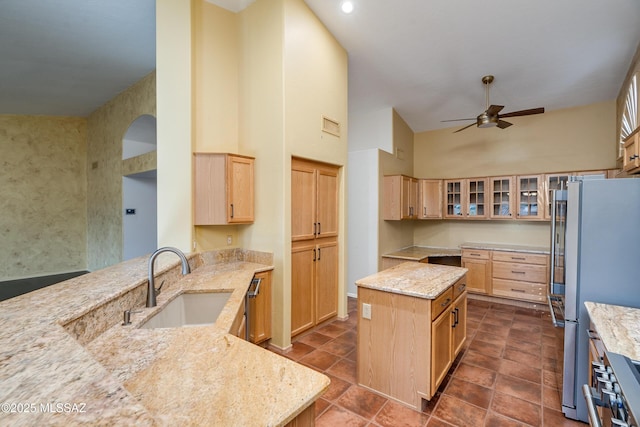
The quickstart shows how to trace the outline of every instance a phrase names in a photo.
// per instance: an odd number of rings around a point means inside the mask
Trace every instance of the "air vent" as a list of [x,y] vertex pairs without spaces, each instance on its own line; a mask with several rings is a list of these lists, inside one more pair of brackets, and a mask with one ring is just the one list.
[[340,137],[340,123],[337,121],[329,118],[325,116],[322,116],[322,131],[336,136]]

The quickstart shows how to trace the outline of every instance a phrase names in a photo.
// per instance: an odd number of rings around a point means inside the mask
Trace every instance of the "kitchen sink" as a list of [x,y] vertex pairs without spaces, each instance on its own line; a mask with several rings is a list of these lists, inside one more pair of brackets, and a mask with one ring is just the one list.
[[204,293],[183,293],[171,301],[152,317],[139,327],[146,329],[183,327],[208,325],[215,323],[218,317],[232,293],[233,292],[208,292]]

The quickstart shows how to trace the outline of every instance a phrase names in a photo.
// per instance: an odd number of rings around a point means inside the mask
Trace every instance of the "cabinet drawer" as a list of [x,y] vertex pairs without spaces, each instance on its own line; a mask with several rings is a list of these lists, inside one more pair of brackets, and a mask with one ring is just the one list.
[[497,296],[544,303],[546,300],[546,285],[515,281],[498,279],[493,279],[493,294]]
[[526,264],[506,262],[499,262],[493,261],[493,278],[530,282],[543,284],[547,282],[547,267],[543,265]]
[[486,250],[466,249],[462,249],[462,258],[479,259],[488,260],[490,255],[490,251]]
[[549,255],[521,253],[511,252],[493,251],[493,261],[513,262],[520,263],[542,265],[548,265]]
[[466,290],[466,275],[460,279],[452,286],[453,290],[453,295],[452,297],[454,300]]
[[453,299],[453,287],[449,287],[448,289],[431,302],[431,314],[432,312],[431,319],[432,321],[438,317],[451,303]]

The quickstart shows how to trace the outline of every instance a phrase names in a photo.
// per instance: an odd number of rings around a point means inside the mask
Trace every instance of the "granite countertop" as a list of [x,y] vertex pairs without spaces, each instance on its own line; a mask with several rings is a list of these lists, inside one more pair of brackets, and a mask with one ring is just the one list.
[[628,307],[598,303],[590,302],[585,302],[585,306],[600,338],[608,351],[626,356],[635,361],[640,361],[640,330],[637,325],[640,325],[640,309]]
[[461,243],[460,248],[465,249],[480,249],[498,251],[506,251],[548,255],[550,251],[549,247],[533,246],[496,243],[467,242],[466,242],[462,244]]
[[428,299],[435,299],[448,288],[465,275],[468,270],[464,268],[422,263],[406,262],[356,281],[356,285],[372,289],[395,293]]
[[459,256],[461,255],[461,250],[459,249],[442,248],[422,246],[410,246],[390,253],[384,254],[383,257],[387,258],[404,259],[412,261],[421,261],[427,258],[432,257]]
[[[286,424],[315,401],[330,385],[326,376],[236,337],[229,333],[236,315],[244,304],[244,295],[255,272],[272,270],[272,265],[233,259],[208,264],[207,259],[190,254],[190,264],[197,264],[192,273],[167,284],[158,298],[158,307],[142,308],[131,316],[132,325],[122,326],[122,309],[107,316],[104,308],[138,293],[141,284],[146,282],[148,258],[139,258],[5,301],[0,302],[0,403],[4,405],[0,417],[0,424],[17,425],[262,425],[278,426]],[[206,326],[159,329],[137,329],[142,324],[165,304],[184,291],[232,291],[231,295],[215,324]],[[163,259],[164,254],[157,258],[156,272],[179,270],[175,258]],[[6,411],[6,404],[13,405],[14,412]],[[106,317],[110,323],[103,327]]]

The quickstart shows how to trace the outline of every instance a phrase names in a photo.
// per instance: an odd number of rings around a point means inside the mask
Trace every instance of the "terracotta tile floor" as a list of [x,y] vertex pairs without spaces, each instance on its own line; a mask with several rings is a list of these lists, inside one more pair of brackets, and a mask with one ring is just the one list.
[[328,390],[316,403],[316,427],[364,426],[391,427],[489,426],[493,427],[510,426],[587,426],[566,418],[561,413],[562,330],[554,328],[546,312],[469,299],[468,308],[468,335],[465,347],[454,363],[447,377],[424,412],[418,412],[369,391],[357,385],[356,372],[356,348],[357,301],[349,297],[349,319],[320,326],[296,339],[291,350],[285,356],[325,374],[332,380]]

